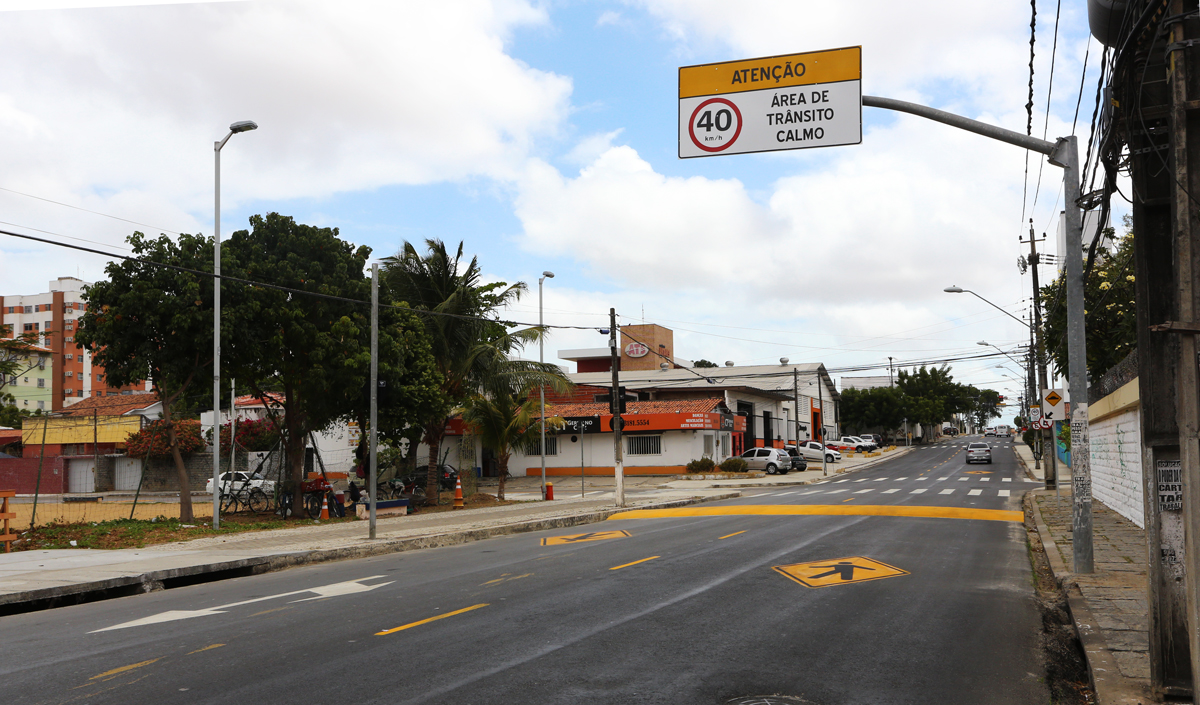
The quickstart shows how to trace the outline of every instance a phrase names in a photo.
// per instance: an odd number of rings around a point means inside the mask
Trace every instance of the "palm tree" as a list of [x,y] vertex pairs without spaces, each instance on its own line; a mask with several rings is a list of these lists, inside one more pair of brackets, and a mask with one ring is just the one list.
[[[502,387],[473,395],[459,411],[464,421],[480,439],[484,446],[492,450],[498,461],[499,484],[496,498],[503,501],[508,470],[508,463],[514,448],[540,441],[541,417],[540,400],[532,394],[538,387],[533,386],[516,393]],[[557,391],[565,391],[571,384],[560,374],[556,376],[550,375],[545,378],[546,385]],[[565,423],[561,417],[546,418],[547,429],[564,427]]]
[[438,461],[440,448],[452,409],[485,392],[494,395],[504,389],[512,396],[537,384],[553,384],[550,378],[562,378],[561,369],[551,364],[509,359],[528,343],[537,341],[545,330],[537,327],[510,332],[497,316],[498,310],[517,300],[527,288],[523,282],[485,284],[476,258],[463,263],[463,243],[459,243],[456,253],[452,256],[440,240],[428,239],[426,255],[406,241],[398,256],[383,259],[384,269],[381,278],[392,299],[416,310],[428,332],[436,365],[441,375],[441,392],[446,404],[423,423],[422,439],[429,447],[427,484],[428,502],[434,504],[438,502]]

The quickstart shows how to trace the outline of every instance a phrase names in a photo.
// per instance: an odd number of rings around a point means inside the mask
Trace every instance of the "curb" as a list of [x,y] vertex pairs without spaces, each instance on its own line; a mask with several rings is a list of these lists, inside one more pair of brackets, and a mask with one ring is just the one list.
[[[41,610],[151,592],[201,583],[272,572],[305,565],[369,557],[414,550],[452,546],[512,534],[575,526],[603,521],[630,508],[612,508],[565,516],[521,521],[486,528],[447,532],[389,540],[385,539],[346,547],[291,552],[155,571],[103,580],[0,595],[0,616]],[[646,504],[639,509],[664,509],[739,497],[739,491],[717,495]]]
[[1032,514],[1039,538],[1057,584],[1065,595],[1076,634],[1083,648],[1090,681],[1097,698],[1097,705],[1142,705],[1146,698],[1136,693],[1129,693],[1116,661],[1103,636],[1096,627],[1097,623],[1081,591],[1071,578],[1071,574],[1055,543],[1051,540],[1049,549],[1046,541],[1050,533],[1044,521],[1038,499],[1040,490],[1031,491]]

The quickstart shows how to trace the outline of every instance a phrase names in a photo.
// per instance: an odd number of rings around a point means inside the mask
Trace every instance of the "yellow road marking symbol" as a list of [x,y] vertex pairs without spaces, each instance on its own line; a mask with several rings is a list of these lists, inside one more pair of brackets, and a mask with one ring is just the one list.
[[746,533],[746,530],[742,530],[744,531],[741,531],[730,534],[721,537],[717,540],[721,540],[735,536],[745,533]]
[[501,578],[496,579],[485,582],[480,586],[486,586],[514,580],[517,580],[534,575],[534,573],[527,573],[516,576],[511,576],[511,574],[503,574]]
[[610,570],[616,570],[635,565],[659,558],[661,556],[653,556],[646,558],[642,559],[629,563],[610,568]]
[[982,474],[990,474],[994,471],[982,471],[976,470],[974,471],[965,471],[965,474],[971,474],[975,475]]
[[600,531],[574,535],[551,537],[542,539],[541,545],[546,546],[578,543],[582,542],[604,540],[626,537],[630,537],[630,533],[626,531]]
[[869,558],[858,556],[830,560],[809,562],[779,566],[773,566],[773,570],[806,587],[815,588],[869,581],[910,574],[908,572],[881,562]]
[[157,658],[137,663],[117,668],[93,676],[88,680],[95,680],[117,675],[129,671],[155,663],[163,657]]
[[387,635],[414,627],[422,625],[453,616],[475,610],[484,607],[489,606],[490,603],[482,603],[458,610],[404,625],[394,628],[382,631],[376,633],[376,635]]

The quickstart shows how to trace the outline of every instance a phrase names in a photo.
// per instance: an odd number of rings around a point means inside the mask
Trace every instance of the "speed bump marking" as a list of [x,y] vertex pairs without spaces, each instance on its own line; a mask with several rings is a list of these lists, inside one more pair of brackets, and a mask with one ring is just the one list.
[[773,570],[806,587],[815,588],[870,581],[910,574],[909,572],[869,558],[859,556],[778,566],[773,566]]
[[583,542],[605,540],[618,538],[629,537],[630,533],[626,531],[600,531],[581,534],[545,538],[541,540],[541,545],[546,546],[578,543]]
[[964,475],[965,474],[981,475],[982,474],[990,474],[994,471],[982,471],[976,470],[974,471],[965,471]]

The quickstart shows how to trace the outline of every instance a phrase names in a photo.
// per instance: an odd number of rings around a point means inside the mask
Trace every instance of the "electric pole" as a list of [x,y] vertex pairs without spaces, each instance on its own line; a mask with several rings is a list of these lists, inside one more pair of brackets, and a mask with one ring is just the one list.
[[610,342],[609,340],[612,379],[611,406],[612,416],[612,426],[614,434],[614,465],[615,487],[615,503],[617,507],[625,507],[622,446],[622,432],[623,420],[621,416],[621,408],[622,394],[620,389],[619,378],[620,356],[619,357],[615,308],[610,308]]
[[[1030,251],[1028,267],[1031,273],[1033,292],[1033,324],[1036,366],[1038,383],[1030,405],[1036,404],[1040,406],[1043,390],[1048,389],[1047,365],[1040,299],[1040,288],[1038,268],[1041,256],[1037,250],[1032,218],[1030,220],[1030,235],[1029,239]],[[1057,460],[1056,443],[1051,429],[1040,429],[1037,434],[1041,440],[1041,454],[1044,460],[1048,456],[1045,467],[1044,478],[1046,489],[1055,489],[1057,485]],[[1041,242],[1046,239],[1044,233]]]

